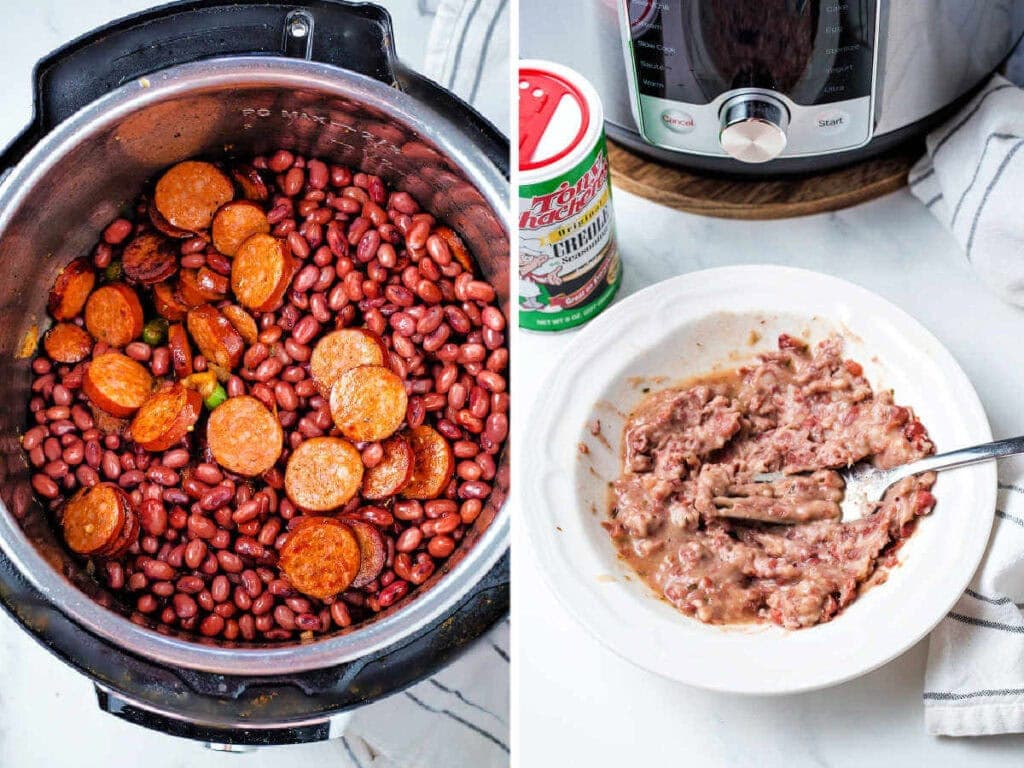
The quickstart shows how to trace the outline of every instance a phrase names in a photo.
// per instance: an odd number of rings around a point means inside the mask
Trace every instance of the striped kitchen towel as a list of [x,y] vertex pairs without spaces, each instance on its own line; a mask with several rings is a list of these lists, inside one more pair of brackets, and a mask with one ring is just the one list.
[[1000,75],[996,75],[954,118],[927,136],[926,154],[909,173],[910,189],[951,232],[963,248],[965,258],[982,279],[1003,299],[1019,306],[1024,306],[1024,219],[1021,215],[1021,201],[1024,196],[1024,91]]
[[[999,465],[999,491],[995,525],[985,558],[966,593],[931,635],[924,693],[926,729],[934,735],[966,736],[1024,732],[1024,484],[1024,459],[1003,459]],[[927,155],[911,170],[909,181],[912,191],[959,241],[969,264],[997,294],[1012,303],[1024,306],[1024,218],[1021,214],[1021,201],[1024,197],[1024,91],[998,74],[953,118],[926,138]]]
[[996,519],[987,552],[967,591],[931,635],[924,690],[925,718],[927,731],[934,735],[969,736],[1024,732],[1024,553],[1024,459],[1018,457],[1000,461]]
[[439,0],[431,29],[422,71],[427,76],[454,92],[477,109],[506,135],[510,135],[510,82],[509,77],[510,33],[510,0]]

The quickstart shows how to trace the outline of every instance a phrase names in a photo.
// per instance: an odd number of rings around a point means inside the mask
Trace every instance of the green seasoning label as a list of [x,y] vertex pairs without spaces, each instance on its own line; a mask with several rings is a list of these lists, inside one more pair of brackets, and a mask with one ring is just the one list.
[[520,242],[519,263],[519,326],[530,330],[549,331],[563,330],[582,324],[603,310],[612,300],[621,281],[619,258],[614,236],[607,153],[603,133],[591,153],[567,174],[520,188],[519,223]]

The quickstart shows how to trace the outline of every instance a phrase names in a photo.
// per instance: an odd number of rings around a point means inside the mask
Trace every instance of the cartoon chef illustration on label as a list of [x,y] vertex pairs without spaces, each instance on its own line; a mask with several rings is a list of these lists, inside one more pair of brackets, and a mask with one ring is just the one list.
[[539,311],[558,311],[558,308],[550,305],[551,296],[548,287],[561,285],[560,271],[563,265],[562,259],[550,253],[523,248],[520,254],[519,274],[520,278],[519,289],[520,305],[524,310]]

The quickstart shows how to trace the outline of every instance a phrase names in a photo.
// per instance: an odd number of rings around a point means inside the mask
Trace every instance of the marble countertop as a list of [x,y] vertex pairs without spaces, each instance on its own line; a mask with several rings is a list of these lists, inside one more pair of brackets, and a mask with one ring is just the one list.
[[[522,765],[625,765],[664,764],[669,754],[683,764],[785,766],[860,766],[880,762],[891,765],[1009,765],[1019,763],[1024,735],[969,739],[936,738],[925,735],[921,695],[927,645],[925,641],[886,666],[854,682],[808,694],[771,698],[753,698],[709,693],[669,681],[637,668],[609,651],[567,616],[544,580],[519,530],[514,541],[516,578],[513,600],[519,676],[519,756]],[[864,286],[906,309],[946,344],[976,386],[997,438],[1024,433],[1024,416],[1019,397],[1024,360],[1024,312],[994,300],[967,267],[955,241],[905,189],[866,204],[835,213],[768,222],[727,221],[675,212],[620,191],[613,196],[625,277],[619,298],[666,278],[698,269],[737,264],[772,263],[823,271]],[[529,450],[529,411],[548,372],[573,345],[575,332],[551,335],[521,333],[515,350],[519,424],[515,445]]]

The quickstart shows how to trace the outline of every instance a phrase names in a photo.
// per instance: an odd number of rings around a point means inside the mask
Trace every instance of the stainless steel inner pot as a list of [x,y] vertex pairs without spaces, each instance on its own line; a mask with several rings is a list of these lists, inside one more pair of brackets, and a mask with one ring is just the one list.
[[122,86],[84,108],[47,135],[0,182],[0,258],[5,278],[0,285],[0,356],[6,374],[0,379],[0,451],[0,546],[18,569],[44,596],[80,626],[114,644],[159,663],[228,675],[278,675],[321,668],[359,658],[399,641],[446,614],[499,559],[509,545],[507,448],[502,458],[493,495],[459,549],[431,580],[391,609],[362,624],[312,642],[256,646],[194,639],[129,617],[126,609],[71,557],[51,528],[47,513],[32,497],[27,466],[18,438],[26,423],[30,378],[29,356],[49,321],[46,311],[47,292],[60,268],[74,257],[90,253],[105,225],[134,200],[149,179],[166,166],[192,156],[248,155],[281,147],[380,175],[390,186],[407,192],[462,236],[475,257],[480,271],[496,288],[507,314],[509,297],[509,240],[507,224],[507,180],[471,135],[472,127],[375,79],[315,62],[271,56],[238,56],[176,66]]

